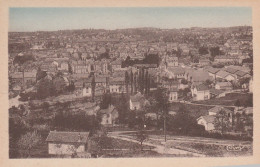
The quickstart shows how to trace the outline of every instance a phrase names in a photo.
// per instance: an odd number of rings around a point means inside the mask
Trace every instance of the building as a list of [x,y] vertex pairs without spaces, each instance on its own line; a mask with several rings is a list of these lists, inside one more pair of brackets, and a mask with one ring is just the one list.
[[236,80],[236,76],[232,74],[231,74],[228,72],[221,70],[217,72],[216,75],[216,80],[232,81]]
[[204,70],[207,72],[208,72],[208,74],[214,78],[215,81],[216,78],[216,74],[219,70],[220,72],[220,69],[211,67]]
[[202,84],[198,85],[192,86],[191,93],[192,91],[192,96],[195,101],[203,100],[207,100],[210,99],[210,92],[208,86],[204,85],[205,84]]
[[211,131],[215,129],[214,123],[215,121],[215,116],[213,115],[205,115],[207,116],[202,116],[197,119],[197,124],[202,125],[204,126],[206,131]]
[[130,106],[130,110],[137,110],[141,109],[143,102],[144,104],[145,99],[143,95],[139,92],[135,95],[131,96],[130,95],[130,100],[129,104]]
[[169,91],[169,102],[173,102],[178,100],[178,89],[174,88],[170,88]]
[[110,78],[109,83],[109,87],[110,93],[120,93],[125,92],[125,78],[123,77],[117,77],[115,78]]
[[232,84],[229,82],[217,82],[215,85],[215,89],[222,90],[232,90],[233,88]]
[[48,153],[54,155],[72,155],[72,154],[85,152],[87,149],[87,145],[89,134],[89,132],[66,132],[50,131],[50,132],[46,140],[46,141],[48,144]]
[[116,109],[113,105],[108,105],[110,106],[106,109],[102,109],[98,112],[101,114],[101,125],[108,127],[114,126],[118,118],[118,111]]
[[168,56],[166,60],[167,66],[168,67],[177,67],[178,65],[178,57],[170,57]]

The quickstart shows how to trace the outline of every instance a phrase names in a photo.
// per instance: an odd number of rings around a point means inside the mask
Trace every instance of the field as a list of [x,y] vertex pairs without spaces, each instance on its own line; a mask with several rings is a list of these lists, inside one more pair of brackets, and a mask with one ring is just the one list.
[[224,97],[216,98],[208,100],[196,102],[193,103],[205,104],[214,105],[219,105],[234,106],[236,101],[239,100],[241,104],[242,107],[246,102],[247,100],[251,98],[252,100],[253,94],[239,93],[229,93],[231,94],[226,94],[226,96]]

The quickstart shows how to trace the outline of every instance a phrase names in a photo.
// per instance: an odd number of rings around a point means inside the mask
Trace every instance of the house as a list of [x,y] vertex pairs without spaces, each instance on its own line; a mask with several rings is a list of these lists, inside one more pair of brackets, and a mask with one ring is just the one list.
[[225,97],[227,92],[225,90],[221,90],[213,88],[211,89],[210,90],[210,94],[211,98],[216,98]]
[[236,76],[232,74],[231,74],[228,72],[221,70],[217,72],[216,75],[216,79],[224,80],[228,81],[232,81],[236,80]]
[[234,73],[237,77],[237,79],[245,78],[249,78],[252,76],[248,73],[243,71],[238,71],[240,70],[237,71]]
[[221,111],[225,114],[223,115],[227,115],[226,116],[229,120],[231,123],[233,120],[233,111],[230,110],[226,108],[218,106],[216,106],[208,110],[209,115],[211,116],[215,116],[219,115]]
[[213,77],[208,74],[208,72],[201,70],[195,70],[197,71],[191,70],[187,70],[185,76],[187,80],[188,81],[192,83],[197,85],[200,84],[204,83],[205,81],[210,80],[212,81],[213,79]]
[[206,100],[210,99],[210,92],[208,86],[207,86],[203,84],[199,84],[199,85],[192,86],[191,93],[192,91],[192,96],[195,101],[204,100]]
[[144,104],[145,99],[143,95],[139,92],[135,95],[131,96],[130,95],[130,100],[129,104],[130,106],[130,110],[137,110],[141,109],[143,102]]
[[173,102],[178,100],[178,89],[174,88],[170,88],[169,91],[169,102]]
[[215,85],[215,89],[222,90],[232,90],[233,88],[232,84],[229,82],[217,82]]
[[220,69],[211,67],[204,70],[207,72],[208,72],[208,74],[214,78],[215,81],[216,78],[216,74],[219,70],[220,72]]
[[181,67],[168,67],[166,71],[171,74],[168,75],[172,76],[169,78],[174,78],[174,77],[181,80],[181,79],[185,79],[185,69]]
[[215,116],[213,115],[205,115],[207,116],[202,116],[197,119],[197,124],[202,125],[204,126],[206,131],[210,131],[215,130],[214,121],[215,123]]
[[210,64],[210,60],[206,58],[201,58],[200,60],[199,58],[199,63],[201,66],[205,66]]
[[109,87],[110,93],[120,93],[125,92],[125,78],[123,77],[117,77],[115,78],[110,78],[109,83]]
[[84,88],[83,86],[82,92],[82,96],[85,97],[91,97],[92,95],[92,90],[91,86],[85,86]]
[[168,56],[167,60],[166,58],[167,67],[174,67],[178,66],[178,57],[170,57]]
[[66,132],[50,131],[50,132],[46,140],[46,141],[48,144],[48,153],[54,155],[72,155],[72,154],[85,152],[87,149],[87,145],[89,134],[89,132]]
[[122,60],[120,59],[118,59],[116,60],[112,62],[111,61],[112,72],[114,72],[116,70],[121,69]]
[[36,76],[37,72],[17,72],[10,74],[11,83],[12,82],[19,84],[34,84],[36,81]]
[[99,111],[98,111],[101,115],[101,125],[108,127],[113,126],[115,125],[116,121],[118,118],[118,112],[114,106],[112,105],[108,105],[110,106],[106,109],[102,109]]

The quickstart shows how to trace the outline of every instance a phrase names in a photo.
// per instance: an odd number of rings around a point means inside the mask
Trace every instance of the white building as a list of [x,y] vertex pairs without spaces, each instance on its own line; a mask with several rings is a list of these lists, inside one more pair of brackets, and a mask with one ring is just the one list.
[[192,96],[195,101],[203,100],[207,100],[210,99],[210,93],[209,89],[206,85],[202,84],[199,85],[195,86],[193,86],[193,88],[191,90]]
[[86,151],[87,149],[87,144],[89,133],[90,132],[64,132],[50,131],[50,132],[46,140],[46,141],[48,144],[48,153],[54,155],[71,155],[75,153],[81,153]]

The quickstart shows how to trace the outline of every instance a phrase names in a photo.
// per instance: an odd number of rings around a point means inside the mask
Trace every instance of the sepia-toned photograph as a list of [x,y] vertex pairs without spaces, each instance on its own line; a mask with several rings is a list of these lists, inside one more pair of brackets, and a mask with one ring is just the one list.
[[8,19],[8,93],[9,109],[8,113],[9,159],[70,158],[121,158],[206,157],[253,157],[253,119],[254,115],[253,104],[253,42],[252,7],[192,7],[55,7],[10,7]]

